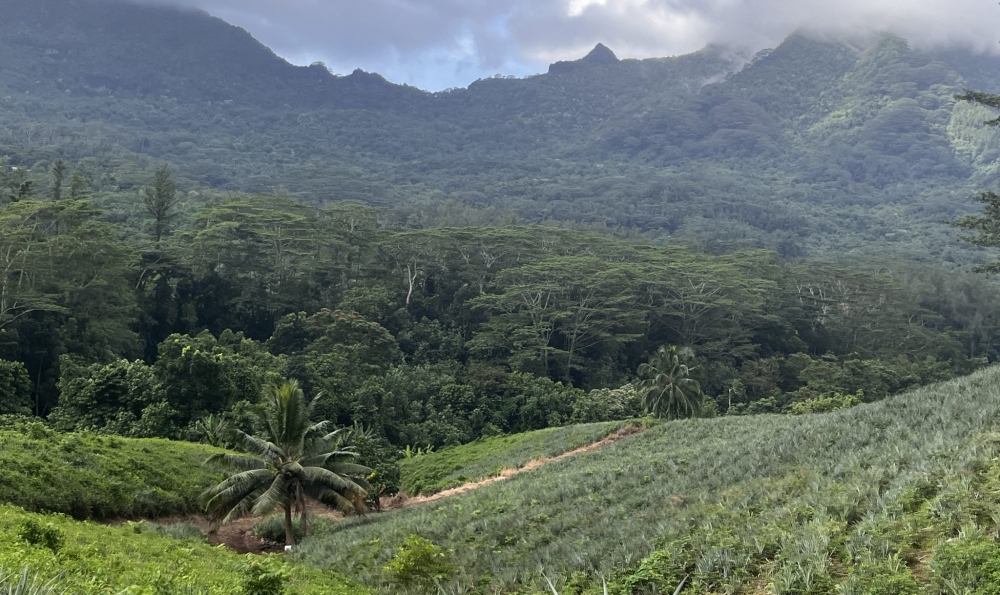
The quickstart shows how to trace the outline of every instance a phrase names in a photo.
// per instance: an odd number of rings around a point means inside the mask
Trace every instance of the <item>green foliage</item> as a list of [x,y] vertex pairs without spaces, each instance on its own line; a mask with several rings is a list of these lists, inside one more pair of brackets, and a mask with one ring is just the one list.
[[405,591],[416,588],[426,592],[433,591],[436,587],[450,579],[455,569],[449,552],[420,536],[412,533],[397,549],[393,557],[389,560],[384,569],[391,577],[392,581]]
[[639,388],[643,395],[643,405],[645,412],[659,418],[677,419],[697,415],[700,410],[702,398],[701,384],[690,376],[695,370],[686,363],[694,359],[693,351],[664,346],[659,348],[650,361],[639,366],[638,375],[643,379],[639,384]]
[[857,394],[849,395],[843,395],[836,393],[828,397],[809,399],[792,404],[790,411],[791,415],[798,415],[814,413],[824,413],[846,409],[856,406],[862,403],[864,399],[864,392],[860,390]]
[[0,595],[62,595],[55,581],[41,582],[37,577],[33,577],[29,568],[24,568],[20,574],[6,574],[1,566],[0,569]]
[[31,412],[31,384],[25,367],[19,362],[12,362],[0,360],[0,415],[17,414],[27,414]]
[[330,422],[312,423],[311,418],[317,400],[307,401],[296,381],[272,382],[264,388],[265,407],[259,423],[267,429],[262,439],[238,430],[233,437],[243,454],[218,453],[208,459],[206,465],[218,465],[231,472],[227,478],[202,494],[203,507],[224,523],[253,514],[266,515],[276,511],[283,511],[286,545],[296,544],[292,523],[293,508],[299,511],[303,532],[307,533],[309,500],[313,500],[349,512],[364,512],[364,501],[370,488],[364,478],[373,470],[353,462],[357,454],[342,446],[344,429],[330,431]]
[[506,468],[518,468],[533,460],[555,456],[595,442],[613,433],[622,427],[623,422],[611,423],[599,423],[553,428],[506,436],[494,436],[463,445],[444,449],[417,457],[407,458],[400,462],[402,491],[412,496],[435,493],[464,483],[477,481],[496,474]]
[[284,595],[286,591],[286,584],[290,577],[290,571],[277,557],[261,558],[248,554],[242,570],[242,580],[239,591],[240,595]]
[[44,547],[57,554],[62,547],[64,542],[64,536],[61,530],[52,523],[43,524],[34,518],[27,518],[18,531],[18,535],[22,540],[31,545]]
[[0,502],[18,505],[30,510],[63,513],[79,518],[107,519],[112,518],[181,514],[197,510],[199,493],[218,479],[218,474],[201,467],[201,463],[214,450],[202,446],[163,440],[138,440],[82,434],[57,434],[47,430],[41,424],[29,425],[20,429],[0,431]]
[[139,361],[120,360],[107,365],[95,364],[84,368],[65,355],[60,364],[61,374],[59,382],[60,396],[59,404],[49,417],[60,431],[88,430],[97,432],[134,437],[173,437],[178,430],[170,425],[177,422],[168,418],[165,422],[170,429],[164,434],[143,435],[140,427],[157,427],[161,423],[151,420],[157,415],[155,405],[165,402],[164,391],[152,368]]
[[[251,560],[225,549],[194,540],[178,540],[153,531],[137,532],[131,525],[111,526],[77,522],[60,515],[46,516],[28,513],[17,507],[0,505],[0,535],[17,536],[18,528],[29,522],[55,527],[64,537],[64,543],[58,554],[47,548],[31,546],[16,538],[0,540],[0,560],[5,568],[29,568],[38,590],[13,591],[11,595],[47,595],[65,592],[74,595],[106,595],[110,593],[202,593],[216,595],[252,592],[258,593],[274,591],[244,591],[275,585],[274,576],[285,574],[287,592],[305,595],[363,595],[367,590],[348,583],[337,575],[282,561],[280,557],[258,556]],[[58,585],[50,584],[53,590],[41,589],[43,583],[58,579]],[[7,594],[10,582],[0,582],[0,593]],[[11,580],[17,585],[19,576]]]
[[943,543],[935,550],[932,569],[934,577],[935,586],[943,592],[968,593],[974,595],[995,595],[1000,592],[1000,545],[993,539],[974,536],[969,538]]
[[[284,520],[281,515],[270,515],[255,522],[253,526],[254,533],[261,538],[274,543],[285,543],[286,537],[286,530]],[[293,519],[292,524],[292,532],[296,543],[299,543],[305,536],[304,528],[300,519]]]
[[258,343],[246,338],[240,333],[224,332],[217,338],[207,331],[194,337],[175,335],[169,337],[159,346],[159,356],[154,367],[156,376],[170,406],[176,410],[182,423],[190,423],[204,415],[221,413],[241,401],[257,402],[261,386],[283,370],[280,360],[266,352]]
[[575,424],[590,423],[637,418],[642,414],[642,399],[641,394],[634,384],[629,384],[617,389],[595,389],[588,392],[585,396],[578,399],[574,405],[571,421]]

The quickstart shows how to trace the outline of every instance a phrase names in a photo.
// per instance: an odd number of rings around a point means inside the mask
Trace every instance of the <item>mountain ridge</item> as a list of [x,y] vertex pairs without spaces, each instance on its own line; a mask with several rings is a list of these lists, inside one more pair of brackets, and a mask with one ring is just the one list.
[[995,181],[1000,135],[981,126],[989,113],[954,101],[953,95],[969,84],[987,90],[1000,87],[1000,59],[955,49],[930,52],[912,48],[903,39],[883,34],[866,45],[796,32],[774,49],[752,56],[721,45],[676,57],[620,60],[603,44],[582,59],[554,64],[551,72],[521,79],[487,78],[450,92],[429,93],[359,70],[345,76],[332,75],[323,65],[295,66],[275,55],[245,31],[207,14],[107,0],[5,0],[8,18],[0,23],[0,49],[8,59],[0,67],[0,153],[41,179],[57,157],[78,163],[93,177],[97,194],[127,192],[147,182],[154,162],[170,162],[184,187],[247,192],[286,191],[310,202],[350,201],[405,209],[442,201],[514,212],[526,222],[565,221],[575,224],[629,227],[656,237],[684,237],[715,250],[744,246],[775,249],[790,257],[873,252],[961,263],[983,260],[980,251],[955,245],[954,233],[940,222],[970,212],[972,192]]

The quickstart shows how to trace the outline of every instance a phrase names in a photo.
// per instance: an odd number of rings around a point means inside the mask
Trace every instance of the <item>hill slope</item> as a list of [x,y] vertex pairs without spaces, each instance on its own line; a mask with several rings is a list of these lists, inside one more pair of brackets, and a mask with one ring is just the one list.
[[198,499],[201,493],[222,477],[216,471],[205,468],[202,463],[216,450],[204,445],[162,440],[134,439],[86,434],[58,434],[46,429],[39,423],[17,430],[0,430],[0,503],[17,505],[32,511],[64,513],[82,519],[106,519],[126,517],[153,517],[189,513],[200,509]]
[[[96,595],[137,593],[175,594],[246,593],[253,576],[260,585],[269,573],[284,567],[289,579],[287,585],[289,592],[304,595],[365,595],[366,589],[350,584],[335,574],[302,567],[286,567],[278,557],[243,557],[224,548],[211,546],[199,540],[177,539],[143,532],[136,526],[109,527],[74,521],[62,516],[31,514],[12,506],[0,505],[0,533],[5,537],[0,543],[0,588],[7,587],[2,581],[10,574],[19,574],[24,567],[41,582],[55,580],[54,594],[65,592],[74,595]],[[24,538],[24,528],[30,524],[61,536],[61,541],[54,548]],[[17,593],[37,591],[29,590],[12,590]]]
[[648,233],[699,237],[710,246],[757,245],[778,249],[788,256],[888,252],[921,259],[980,260],[975,251],[950,247],[954,235],[940,222],[969,210],[968,194],[994,179],[1000,136],[981,127],[985,112],[953,102],[952,96],[965,85],[1000,90],[1000,59],[954,51],[914,51],[903,40],[886,35],[861,44],[793,35],[780,46],[748,62],[730,48],[712,47],[690,55],[662,59],[619,60],[603,45],[583,60],[554,64],[549,73],[520,80],[485,79],[457,91],[430,94],[359,71],[339,78],[319,66],[295,67],[278,58],[246,33],[206,14],[106,0],[7,0],[0,34],[1,152],[41,176],[57,156],[81,163],[93,174],[97,190],[128,192],[147,181],[151,167],[161,161],[173,162],[186,185],[258,192],[281,186],[311,201],[354,200],[388,207],[445,200],[512,210],[531,222],[553,219],[636,227]]
[[302,545],[300,559],[321,567],[350,569],[351,577],[391,590],[380,567],[411,532],[451,549],[458,568],[454,585],[508,593],[531,584],[541,589],[541,573],[561,578],[565,592],[599,588],[602,576],[620,593],[653,588],[669,593],[689,573],[692,592],[756,592],[765,584],[774,593],[832,593],[836,583],[851,593],[912,593],[953,583],[999,584],[976,560],[997,553],[995,509],[1000,503],[1000,468],[994,460],[1000,449],[996,426],[1000,416],[1000,369],[992,368],[969,377],[848,411],[812,416],[763,416],[668,423],[605,448],[438,503],[347,522],[335,535],[314,538]]

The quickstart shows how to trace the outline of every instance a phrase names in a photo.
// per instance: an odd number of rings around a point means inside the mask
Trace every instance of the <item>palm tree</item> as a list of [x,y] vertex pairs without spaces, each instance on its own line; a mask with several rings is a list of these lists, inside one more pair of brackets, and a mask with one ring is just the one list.
[[261,415],[262,426],[266,428],[264,439],[236,430],[232,439],[245,454],[215,454],[205,464],[219,464],[232,470],[232,475],[202,495],[204,506],[225,524],[248,515],[266,515],[280,509],[284,512],[286,545],[295,545],[292,521],[293,508],[300,512],[303,532],[308,530],[307,505],[310,499],[347,511],[363,512],[368,485],[364,478],[372,471],[366,467],[346,462],[357,455],[341,447],[342,430],[328,432],[329,422],[310,423],[310,415],[317,400],[308,403],[295,380],[286,382],[272,382],[264,388],[265,411]]
[[638,369],[638,375],[643,378],[637,385],[643,395],[643,406],[646,412],[660,418],[676,419],[697,414],[700,410],[702,394],[699,382],[689,376],[695,370],[686,364],[693,358],[693,352],[689,349],[679,349],[675,346],[661,346],[648,363],[641,364]]

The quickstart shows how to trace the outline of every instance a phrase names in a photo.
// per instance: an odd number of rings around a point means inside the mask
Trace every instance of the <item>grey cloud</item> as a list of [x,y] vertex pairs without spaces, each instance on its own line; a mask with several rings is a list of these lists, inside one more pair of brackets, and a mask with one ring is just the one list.
[[1000,7],[985,0],[369,0],[349,2],[344,0],[147,0],[200,8],[245,28],[278,53],[299,63],[322,59],[336,71],[345,72],[357,67],[384,73],[392,80],[433,88],[469,83],[477,77],[500,72],[522,75],[542,70],[549,61],[578,58],[597,42],[603,42],[624,57],[666,56],[693,51],[713,41],[757,49],[774,45],[791,32],[801,28],[833,33],[895,32],[919,43],[960,43],[984,49],[997,48],[996,25],[1000,17]]

